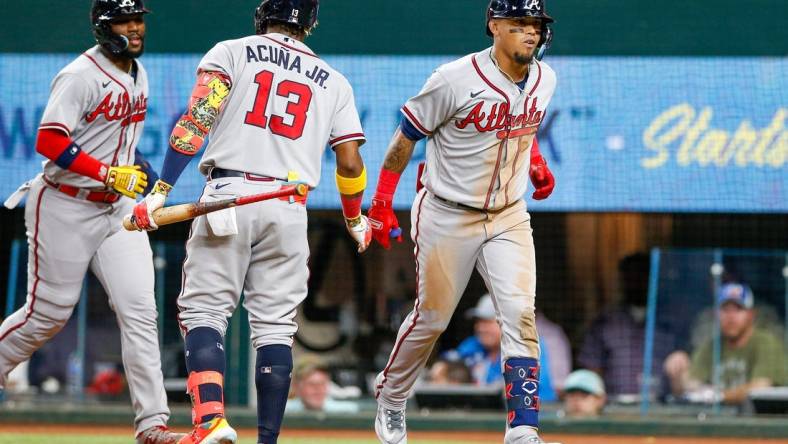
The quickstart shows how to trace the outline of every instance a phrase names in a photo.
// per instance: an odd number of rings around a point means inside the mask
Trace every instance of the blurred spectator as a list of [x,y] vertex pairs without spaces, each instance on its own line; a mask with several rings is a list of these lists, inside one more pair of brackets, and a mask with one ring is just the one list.
[[[472,382],[478,385],[503,384],[501,357],[501,330],[497,320],[494,304],[490,295],[485,293],[479,300],[474,308],[468,310],[467,315],[474,319],[474,335],[461,342],[457,348],[444,353],[441,360],[430,371],[431,382],[446,380],[447,362],[464,362],[470,371]],[[558,401],[558,389],[571,368],[571,352],[566,336],[560,327],[549,320],[541,313],[537,313],[537,329],[539,333],[541,353],[540,360],[540,401],[545,402]]]
[[[620,402],[630,402],[638,399],[642,379],[645,336],[646,307],[650,266],[650,256],[645,253],[638,253],[623,258],[619,264],[619,277],[623,300],[619,305],[603,313],[592,322],[585,336],[577,359],[580,366],[594,371],[602,376],[608,395]],[[655,331],[653,354],[653,365],[651,371],[657,381],[661,372],[663,361],[675,347],[674,336],[658,327]],[[649,381],[650,385],[657,386],[659,382]]]
[[[571,348],[568,338],[561,327],[546,317],[541,311],[536,311],[536,325],[539,338],[541,351],[540,362],[541,369],[540,376],[540,399],[545,402],[553,401],[558,399],[558,394],[562,392],[565,381],[572,368]],[[545,387],[552,388],[553,395],[549,396]]]
[[576,370],[567,377],[564,384],[564,411],[568,417],[595,417],[601,414],[606,402],[606,394],[604,384],[599,375],[592,371],[588,370]]
[[786,380],[785,356],[780,339],[770,333],[755,326],[754,295],[748,286],[737,283],[730,283],[722,286],[718,295],[720,308],[719,312],[721,343],[721,353],[719,367],[721,390],[721,397],[717,399],[713,387],[711,387],[713,370],[713,342],[710,338],[694,352],[691,359],[685,351],[676,351],[669,356],[665,363],[665,372],[670,377],[672,390],[675,396],[684,396],[691,402],[711,402],[716,400],[731,404],[738,404],[746,400],[748,393],[753,389],[785,384]]
[[87,393],[106,396],[118,396],[124,393],[127,384],[120,365],[104,365],[102,369],[96,371],[93,379],[86,389]]
[[429,382],[435,384],[453,385],[456,384],[469,384],[474,382],[470,370],[464,362],[445,359],[440,359],[434,363],[430,370]]
[[331,382],[328,366],[318,356],[306,355],[297,360],[293,369],[292,391],[295,398],[289,399],[286,406],[286,412],[302,412],[347,413],[356,413],[360,410],[358,404],[352,401],[337,400],[330,398],[329,393]]
[[474,383],[478,385],[503,384],[503,379],[501,359],[501,330],[496,318],[495,308],[490,294],[485,294],[479,300],[475,307],[467,311],[466,315],[474,319],[474,335],[463,340],[456,349],[444,352],[442,358],[449,361],[462,361],[469,369]]

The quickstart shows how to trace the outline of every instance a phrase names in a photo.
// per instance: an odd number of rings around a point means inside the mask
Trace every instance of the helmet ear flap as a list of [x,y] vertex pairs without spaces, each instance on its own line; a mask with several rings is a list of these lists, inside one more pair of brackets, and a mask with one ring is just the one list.
[[128,49],[129,45],[129,41],[127,37],[112,32],[109,22],[100,22],[94,26],[93,31],[94,36],[99,44],[111,52],[112,54],[119,55]]
[[545,24],[541,36],[541,42],[538,48],[536,56],[536,60],[541,60],[549,47],[550,48],[553,37],[553,33],[552,28]]

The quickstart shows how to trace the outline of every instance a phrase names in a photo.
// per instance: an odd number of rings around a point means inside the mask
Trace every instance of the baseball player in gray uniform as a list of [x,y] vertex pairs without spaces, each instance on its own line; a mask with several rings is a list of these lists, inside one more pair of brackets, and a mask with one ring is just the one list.
[[[297,180],[314,188],[320,180],[322,158],[327,143],[335,150],[337,165],[336,178],[348,231],[362,253],[372,239],[366,218],[361,215],[361,200],[367,177],[358,149],[365,140],[349,82],[302,43],[317,23],[318,0],[264,0],[255,12],[256,35],[221,42],[208,52],[199,64],[196,83],[186,113],[174,127],[160,180],[132,214],[139,229],[156,229],[151,213],[163,205],[166,196],[192,156],[199,151],[207,134],[211,138],[198,167],[208,180],[200,200],[209,201],[276,190]],[[223,391],[225,363],[223,340],[229,318],[244,296],[244,306],[248,310],[252,344],[257,351],[255,373],[258,409],[258,444],[276,444],[289,390],[296,309],[307,295],[308,259],[306,198],[269,200],[212,213],[194,220],[186,246],[183,285],[178,301],[179,319],[185,338],[188,391],[192,399],[194,430],[181,443],[234,443],[238,437],[225,418]]]
[[88,50],[61,71],[52,82],[51,94],[40,125],[36,148],[46,159],[42,174],[23,186],[5,202],[7,207],[13,208],[26,193],[31,193],[25,211],[29,251],[27,300],[25,306],[4,320],[0,328],[0,388],[11,369],[29,357],[64,326],[78,301],[85,274],[89,268],[103,285],[117,318],[121,333],[122,357],[134,409],[137,442],[145,444],[173,444],[183,436],[169,431],[166,426],[169,415],[160,363],[151,248],[146,234],[120,230],[122,217],[134,207],[134,197],[142,194],[149,179],[155,174],[135,150],[144,126],[148,94],[147,74],[138,59],[144,48],[145,26],[143,15],[147,13],[142,0],[94,0],[91,12],[93,29],[98,45]]
[[417,194],[411,212],[411,236],[415,244],[418,295],[415,307],[402,324],[387,365],[376,379],[378,410],[374,429],[383,444],[406,444],[405,403],[440,334],[445,330],[475,266],[481,274],[494,301],[498,321],[502,329],[502,353],[508,413],[505,443],[541,443],[537,433],[539,401],[538,393],[539,347],[535,323],[535,259],[530,217],[523,199],[529,175],[536,189],[534,199],[546,199],[555,183],[534,139],[555,89],[556,77],[551,68],[539,60],[550,39],[552,18],[545,13],[544,0],[491,0],[487,14],[487,33],[495,39],[492,47],[439,67],[431,76],[419,94],[409,100],[402,109],[403,120],[390,145],[368,216],[375,239],[388,249],[391,232],[399,227],[391,206],[397,183],[411,156],[417,139],[428,138],[426,166],[420,180],[424,188]]

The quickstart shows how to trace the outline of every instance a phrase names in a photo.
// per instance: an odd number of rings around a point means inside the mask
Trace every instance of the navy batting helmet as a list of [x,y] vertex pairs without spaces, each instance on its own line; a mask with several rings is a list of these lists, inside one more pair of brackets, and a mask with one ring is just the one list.
[[113,33],[111,29],[111,25],[112,21],[124,16],[149,13],[150,11],[144,7],[144,0],[94,0],[91,10],[91,21],[94,35],[97,43],[112,53],[118,55],[122,54],[128,49],[129,43],[128,39],[124,36]]
[[310,32],[317,22],[318,11],[319,7],[319,0],[263,0],[261,4],[257,7],[255,14],[255,26],[257,34],[262,34],[266,32],[266,28],[269,22],[277,22],[295,25],[303,28],[305,32]]
[[537,50],[536,58],[541,59],[552,40],[552,29],[547,25],[554,22],[554,19],[545,12],[545,0],[491,0],[487,10],[487,16],[485,24],[487,36],[493,36],[489,28],[489,21],[494,18],[513,18],[532,17],[541,19],[542,23],[542,33],[539,46]]

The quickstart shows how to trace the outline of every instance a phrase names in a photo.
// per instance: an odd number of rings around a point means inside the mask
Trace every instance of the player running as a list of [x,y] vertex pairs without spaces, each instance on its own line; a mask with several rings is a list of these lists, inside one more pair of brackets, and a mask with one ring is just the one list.
[[544,0],[491,0],[487,13],[487,34],[493,37],[493,46],[437,68],[420,92],[402,107],[403,118],[386,155],[369,216],[374,238],[386,248],[390,248],[390,233],[399,227],[391,203],[400,177],[411,158],[416,141],[427,137],[426,167],[420,180],[424,187],[417,195],[411,211],[411,235],[415,244],[418,296],[415,307],[402,324],[388,363],[376,380],[378,411],[374,429],[383,444],[406,444],[405,403],[440,334],[445,330],[475,266],[481,274],[494,301],[497,317],[502,329],[502,350],[508,414],[505,444],[542,443],[537,433],[539,401],[538,393],[539,347],[535,323],[535,259],[530,217],[523,199],[529,175],[536,189],[534,199],[543,199],[551,195],[554,179],[538,149],[535,137],[555,89],[556,77],[551,68],[539,60],[550,43],[552,18],[545,13]]
[[148,98],[148,81],[146,71],[137,59],[143,54],[146,28],[143,15],[148,12],[141,0],[94,0],[91,11],[93,31],[98,45],[88,50],[58,73],[51,85],[51,94],[39,128],[36,150],[47,158],[43,172],[8,199],[6,206],[13,209],[28,191],[32,194],[24,211],[29,246],[28,293],[25,306],[6,319],[0,327],[0,389],[11,370],[29,357],[65,325],[79,299],[85,274],[89,268],[106,290],[117,317],[121,335],[122,357],[135,415],[135,427],[138,444],[175,444],[183,435],[170,432],[166,426],[169,414],[161,369],[154,294],[154,276],[151,248],[146,234],[121,230],[122,216],[133,209],[135,199],[156,176],[136,149],[143,130]]
[[[166,196],[193,155],[199,151],[208,134],[211,138],[198,167],[208,180],[201,199],[207,201],[277,190],[296,179],[314,188],[320,181],[322,155],[328,142],[336,153],[336,178],[348,230],[362,253],[371,241],[371,232],[360,208],[367,175],[358,149],[365,140],[350,84],[340,73],[316,56],[304,42],[317,22],[318,0],[264,0],[255,12],[256,35],[218,43],[199,63],[196,84],[186,112],[173,129],[161,177],[150,194],[134,210],[134,217],[140,229],[157,229],[150,213],[163,206]],[[255,370],[258,412],[258,444],[276,444],[290,385],[296,309],[306,296],[308,272],[307,214],[305,198],[264,201],[195,218],[186,247],[183,287],[178,300],[180,321],[185,340],[188,391],[192,399],[194,430],[181,443],[235,443],[237,436],[224,417],[223,388],[225,364],[223,340],[228,320],[244,295],[244,305],[249,313],[252,344],[257,351]]]

